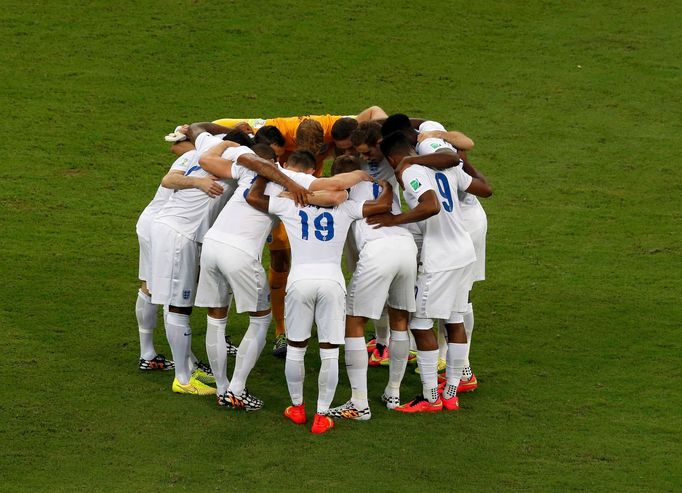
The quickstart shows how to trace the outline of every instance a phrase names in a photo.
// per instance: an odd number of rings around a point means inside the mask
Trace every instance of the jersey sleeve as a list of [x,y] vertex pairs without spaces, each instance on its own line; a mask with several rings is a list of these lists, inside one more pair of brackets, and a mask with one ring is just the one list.
[[270,196],[269,202],[268,213],[273,214],[280,216],[285,214],[289,208],[293,206],[293,201],[275,196]]
[[438,138],[429,138],[423,140],[417,144],[416,150],[418,155],[427,155],[435,152],[441,149],[449,149],[454,150],[453,146],[449,144],[442,139]]
[[271,196],[277,196],[281,194],[284,190],[282,186],[278,184],[273,182],[269,182],[266,186],[264,191],[264,195]]
[[169,171],[180,171],[184,173],[188,170],[192,162],[196,156],[197,152],[196,150],[192,150],[183,154],[175,160],[175,161],[171,166]]
[[445,129],[443,125],[437,122],[433,121],[424,121],[419,127],[418,131],[420,132],[436,130],[445,131]]
[[339,208],[344,210],[352,219],[363,219],[363,211],[364,201],[357,201],[349,199],[341,204],[340,203]]
[[202,132],[195,140],[194,144],[197,152],[201,154],[207,151],[216,145],[220,144],[223,141],[219,138],[207,132]]
[[463,170],[463,166],[460,164],[454,168],[453,172],[457,177],[457,186],[458,190],[462,191],[466,191],[472,183],[473,178]]
[[404,193],[412,196],[416,200],[424,193],[430,190],[434,190],[426,173],[422,167],[412,165],[403,172],[402,177],[403,183],[405,187]]

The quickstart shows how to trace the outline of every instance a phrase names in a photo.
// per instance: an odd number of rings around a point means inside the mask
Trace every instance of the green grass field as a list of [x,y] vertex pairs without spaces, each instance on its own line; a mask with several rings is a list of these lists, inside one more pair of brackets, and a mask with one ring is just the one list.
[[[4,0],[0,12],[0,147],[6,163],[0,170],[1,291],[0,491],[291,491],[669,491],[682,490],[681,258],[682,174],[678,167],[682,137],[682,39],[680,2],[525,2],[376,3],[151,1],[27,2]],[[400,416],[384,410],[377,399],[386,381],[386,370],[370,368],[371,422],[339,424],[330,434],[315,436],[280,417],[288,399],[281,361],[264,352],[248,383],[267,406],[254,416],[218,409],[212,400],[172,395],[169,374],[142,374],[137,370],[138,344],[134,307],[137,285],[137,242],[134,225],[173,159],[161,137],[179,123],[231,116],[281,116],[311,113],[351,114],[371,104],[436,120],[472,135],[477,145],[470,158],[491,180],[496,195],[484,203],[489,217],[488,280],[475,288],[476,326],[471,359],[481,384],[477,392],[461,397],[463,411],[432,416]],[[306,393],[309,406],[314,402],[319,359],[308,351]],[[203,356],[205,312],[197,308],[193,317],[196,351]],[[342,365],[335,404],[345,401],[350,391]],[[231,316],[230,330],[238,338],[246,328],[245,316]],[[408,372],[402,396],[418,392],[418,376]],[[170,355],[161,324],[157,330],[157,348]]]

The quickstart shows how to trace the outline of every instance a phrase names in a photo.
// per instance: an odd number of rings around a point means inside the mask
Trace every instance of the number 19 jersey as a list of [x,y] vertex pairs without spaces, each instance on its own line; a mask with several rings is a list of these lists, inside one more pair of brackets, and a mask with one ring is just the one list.
[[285,226],[291,247],[292,255],[291,268],[288,278],[287,289],[296,281],[302,279],[322,279],[336,281],[345,289],[345,280],[340,266],[343,248],[350,225],[354,220],[363,218],[362,210],[364,202],[347,201],[333,208],[327,208],[312,206],[298,207],[292,200],[271,196],[269,202],[269,212],[278,216]]

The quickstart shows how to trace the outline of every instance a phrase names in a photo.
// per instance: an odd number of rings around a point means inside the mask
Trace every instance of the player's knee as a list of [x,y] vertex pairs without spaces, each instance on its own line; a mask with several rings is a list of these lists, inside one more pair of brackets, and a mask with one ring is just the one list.
[[299,348],[303,348],[307,347],[308,343],[308,339],[307,339],[303,341],[293,341],[287,338],[287,345],[292,347]]
[[[186,315],[191,315],[192,311],[192,307],[179,307],[171,305],[170,304],[168,311],[172,313],[176,313]],[[217,317],[220,318],[222,317]]]

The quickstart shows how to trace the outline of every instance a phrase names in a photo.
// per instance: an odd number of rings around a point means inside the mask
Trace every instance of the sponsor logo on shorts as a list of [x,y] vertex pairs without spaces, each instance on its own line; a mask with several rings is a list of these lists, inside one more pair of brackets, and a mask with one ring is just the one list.
[[410,180],[410,185],[414,191],[417,191],[421,186],[422,185],[420,181],[416,178],[411,181]]

